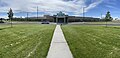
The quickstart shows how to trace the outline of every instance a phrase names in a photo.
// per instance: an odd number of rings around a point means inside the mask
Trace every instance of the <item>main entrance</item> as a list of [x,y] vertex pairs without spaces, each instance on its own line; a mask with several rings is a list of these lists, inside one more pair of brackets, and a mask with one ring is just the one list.
[[58,18],[58,23],[64,23],[64,18]]
[[56,16],[55,14],[55,19],[56,23],[62,23],[66,24],[68,20],[67,19],[67,15],[63,14],[65,13],[60,12],[59,13],[58,12]]

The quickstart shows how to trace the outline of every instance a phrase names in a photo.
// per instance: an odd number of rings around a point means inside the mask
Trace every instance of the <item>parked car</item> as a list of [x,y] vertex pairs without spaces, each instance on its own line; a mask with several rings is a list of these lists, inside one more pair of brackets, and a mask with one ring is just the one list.
[[49,24],[49,21],[44,21],[40,24]]

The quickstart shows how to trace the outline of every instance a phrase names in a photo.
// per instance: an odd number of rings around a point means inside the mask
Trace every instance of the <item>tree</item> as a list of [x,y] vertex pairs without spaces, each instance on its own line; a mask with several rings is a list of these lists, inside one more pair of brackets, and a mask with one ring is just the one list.
[[10,9],[8,13],[7,13],[9,18],[11,22],[11,28],[12,26],[12,19],[14,14],[11,8]]
[[105,18],[106,23],[106,27],[107,27],[107,23],[108,21],[112,21],[113,19],[111,16],[109,11],[108,11]]

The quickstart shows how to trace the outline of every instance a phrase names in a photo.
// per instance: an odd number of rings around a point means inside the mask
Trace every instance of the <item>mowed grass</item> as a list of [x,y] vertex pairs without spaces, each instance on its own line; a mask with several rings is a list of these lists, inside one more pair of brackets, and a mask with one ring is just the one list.
[[74,57],[75,58],[120,58],[120,27],[110,27],[106,28],[105,26],[88,26],[72,25],[63,25],[62,28],[66,39],[69,45],[71,50]]
[[49,49],[50,44],[52,37],[55,27],[55,25],[49,25],[33,24],[17,24],[19,25],[14,25],[14,27],[12,28],[10,28],[10,25],[0,25],[0,58],[46,58],[47,53]]

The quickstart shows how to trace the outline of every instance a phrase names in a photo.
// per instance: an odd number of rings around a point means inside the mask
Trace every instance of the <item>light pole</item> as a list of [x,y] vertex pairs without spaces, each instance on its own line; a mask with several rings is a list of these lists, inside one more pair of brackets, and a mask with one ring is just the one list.
[[101,20],[102,18],[102,12],[101,14]]
[[37,20],[38,18],[38,5],[37,7]]
[[83,7],[83,22],[85,19],[85,7]]
[[27,11],[27,20],[28,22],[28,17],[29,13]]

